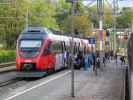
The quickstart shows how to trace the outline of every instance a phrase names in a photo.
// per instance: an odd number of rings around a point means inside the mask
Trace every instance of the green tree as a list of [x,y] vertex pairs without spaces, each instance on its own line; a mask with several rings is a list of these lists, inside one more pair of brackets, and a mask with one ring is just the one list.
[[76,29],[80,34],[81,36],[81,34],[87,36],[88,36],[91,31],[91,22],[88,18],[87,16],[77,16],[71,17],[73,16],[68,16],[64,23],[64,30],[68,32],[71,32],[71,25],[72,19],[74,24],[74,29]]
[[0,0],[1,3],[9,3],[7,4],[0,4],[0,27],[1,25],[0,32],[0,38],[1,42],[0,44],[5,44],[3,45],[7,48],[14,48],[16,43],[16,40],[18,36],[24,28],[25,26],[25,22],[27,10],[29,11],[29,15],[28,20],[29,18],[29,24],[32,26],[43,26],[51,28],[58,28],[58,24],[56,22],[55,15],[56,9],[55,5],[50,2],[49,1],[49,0],[15,0]]
[[[104,26],[102,27],[107,28],[112,27],[113,22],[112,9],[108,6],[106,2],[105,1],[104,7],[104,11],[103,18]],[[89,17],[91,20],[95,28],[98,28],[99,26],[99,16],[97,10],[97,5],[92,5],[94,6],[86,7],[86,10],[84,10],[88,13]]]
[[[25,1],[23,0],[13,0],[11,1],[7,0],[3,0],[5,1],[0,1],[1,2],[0,7],[0,23],[2,26],[0,33],[0,37],[2,42],[0,43],[4,44],[4,47],[8,48],[12,48],[14,47],[16,42],[16,38],[17,38],[23,24],[22,25],[23,21],[23,15],[21,15],[22,11],[21,13],[22,9],[21,11],[20,8],[24,7],[20,4]],[[6,3],[8,4],[5,4]]]
[[104,19],[103,17],[104,21],[103,19],[104,23],[104,28],[106,29],[107,28],[111,28],[114,22],[114,19],[112,13],[112,9],[110,8],[106,5],[104,7]]
[[96,29],[99,25],[99,18],[98,17],[96,5],[93,6],[85,9],[87,9],[88,16],[91,20],[91,21]]
[[63,24],[65,20],[71,13],[71,4],[70,3],[66,3],[66,0],[59,0],[58,5],[56,7],[56,16],[55,14],[56,21],[58,25],[60,30],[63,30]]
[[56,22],[56,19],[54,17],[56,13],[56,9],[55,5],[51,3],[44,0],[36,0],[38,1],[33,1],[31,4],[31,6],[29,10],[29,14],[30,16],[29,18],[31,27],[33,24],[33,26],[36,25],[34,26],[38,25],[47,27],[52,28],[58,28],[58,26]]
[[90,34],[91,30],[91,23],[92,25],[90,18],[89,18],[87,13],[86,15],[86,8],[82,3],[80,0],[77,4],[76,2],[75,9],[76,9],[75,12],[75,16],[72,17],[71,15],[72,15],[71,11],[72,7],[71,3],[69,3],[61,2],[61,6],[62,4],[61,8],[63,11],[67,11],[68,12],[63,14],[59,17],[58,15],[59,20],[61,20],[62,24],[61,22],[62,28],[65,32],[69,32],[70,34],[71,30],[71,29],[72,24],[71,26],[72,22],[71,24],[72,20],[74,24],[74,30],[78,31],[80,34],[80,35],[84,35],[88,36]]
[[131,25],[133,18],[133,9],[131,8],[123,8],[121,12],[120,11],[120,15],[116,18],[117,28],[129,28]]

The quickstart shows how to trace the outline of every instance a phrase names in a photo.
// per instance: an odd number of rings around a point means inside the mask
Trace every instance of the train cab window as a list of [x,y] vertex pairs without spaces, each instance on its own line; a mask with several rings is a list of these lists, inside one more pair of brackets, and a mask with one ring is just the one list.
[[51,41],[48,45],[48,48],[44,49],[44,50],[43,54],[46,55],[48,55],[51,51]]

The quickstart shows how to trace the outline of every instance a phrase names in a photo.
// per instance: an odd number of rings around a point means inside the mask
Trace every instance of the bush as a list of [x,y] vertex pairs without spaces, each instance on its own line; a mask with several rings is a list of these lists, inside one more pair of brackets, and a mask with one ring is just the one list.
[[16,61],[15,60],[16,55],[15,50],[0,50],[0,63],[8,62],[12,61]]

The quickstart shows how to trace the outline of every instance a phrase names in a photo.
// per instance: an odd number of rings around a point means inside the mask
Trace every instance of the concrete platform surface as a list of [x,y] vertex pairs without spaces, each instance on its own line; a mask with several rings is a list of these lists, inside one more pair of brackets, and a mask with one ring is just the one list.
[[[113,62],[108,63],[107,66],[98,71],[98,76],[95,76],[92,72],[91,70],[87,71],[84,71],[83,69],[75,71],[75,98],[72,98],[71,95],[71,74],[69,70],[60,72],[59,73],[39,80],[35,82],[31,82],[28,84],[24,86],[19,88],[16,90],[12,91],[12,93],[0,97],[0,100],[123,100],[124,94],[124,74],[122,68],[121,70],[121,66],[115,65],[115,62],[111,61]],[[69,72],[68,73],[64,75],[61,74],[67,73],[65,72]],[[54,79],[52,78],[57,77],[58,77],[59,78]],[[63,76],[60,77],[57,76],[61,75]]]

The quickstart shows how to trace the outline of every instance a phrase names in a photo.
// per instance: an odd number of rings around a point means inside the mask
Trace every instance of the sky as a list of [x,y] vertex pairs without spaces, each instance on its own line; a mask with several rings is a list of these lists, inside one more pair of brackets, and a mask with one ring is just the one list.
[[[133,0],[118,0],[119,2],[119,7],[133,7]],[[93,1],[98,1],[96,0],[84,0],[84,4],[86,5],[92,2]],[[112,4],[113,0],[108,0],[110,4],[111,2]]]
[[133,0],[126,0],[122,1],[119,1],[119,5],[121,5],[122,7],[126,7],[124,6],[129,7],[133,7]]

